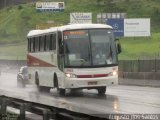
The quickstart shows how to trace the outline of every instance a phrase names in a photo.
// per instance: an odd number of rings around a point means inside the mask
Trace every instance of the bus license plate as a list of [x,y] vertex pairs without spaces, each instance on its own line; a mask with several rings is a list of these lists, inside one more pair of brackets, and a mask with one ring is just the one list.
[[97,81],[91,81],[93,82],[88,82],[88,85],[97,85]]

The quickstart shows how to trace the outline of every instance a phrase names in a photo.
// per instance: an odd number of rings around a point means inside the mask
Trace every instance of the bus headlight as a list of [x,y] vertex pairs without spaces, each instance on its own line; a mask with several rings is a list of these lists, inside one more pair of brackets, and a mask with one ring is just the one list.
[[65,76],[69,78],[76,78],[77,76],[75,74],[69,73],[65,73]]
[[113,76],[114,76],[118,75],[117,71],[114,71],[112,72]]
[[116,71],[112,71],[114,72],[110,72],[109,75],[110,76],[117,76],[118,74],[118,72]]

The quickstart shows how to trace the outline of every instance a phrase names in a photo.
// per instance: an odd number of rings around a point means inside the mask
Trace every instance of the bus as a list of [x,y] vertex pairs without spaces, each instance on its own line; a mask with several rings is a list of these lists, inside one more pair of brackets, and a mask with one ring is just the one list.
[[72,89],[70,90],[79,89],[96,89],[98,92],[98,94],[105,94],[107,86],[112,85],[118,85],[118,55],[121,51],[119,40],[115,39],[112,27],[108,25],[100,24],[71,24],[42,30],[32,30],[27,34],[28,43],[27,64],[28,68],[29,82],[31,84],[36,84],[39,90],[43,90],[45,88],[55,88],[59,91],[60,95],[65,95],[67,89]]

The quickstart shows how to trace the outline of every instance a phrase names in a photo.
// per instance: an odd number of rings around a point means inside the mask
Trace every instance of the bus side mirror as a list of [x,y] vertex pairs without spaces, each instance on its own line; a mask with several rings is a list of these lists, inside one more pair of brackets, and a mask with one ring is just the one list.
[[115,41],[116,41],[117,53],[120,54],[122,52],[121,45],[119,41],[120,40],[116,38]]
[[59,54],[63,55],[64,53],[64,45],[62,39],[62,34],[59,30],[58,34],[58,38],[59,48]]
[[59,53],[62,55],[64,54],[64,48],[65,47],[61,46],[60,47]]

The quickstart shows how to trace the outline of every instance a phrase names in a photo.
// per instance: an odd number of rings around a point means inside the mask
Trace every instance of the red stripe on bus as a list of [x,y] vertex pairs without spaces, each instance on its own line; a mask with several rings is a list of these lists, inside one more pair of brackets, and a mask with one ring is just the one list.
[[107,74],[97,74],[93,75],[77,75],[77,78],[92,78],[103,77],[107,77],[109,75]]
[[77,78],[92,78],[92,75],[77,75]]
[[55,67],[55,65],[53,65],[44,61],[32,56],[28,54],[27,57],[27,66],[32,67]]

